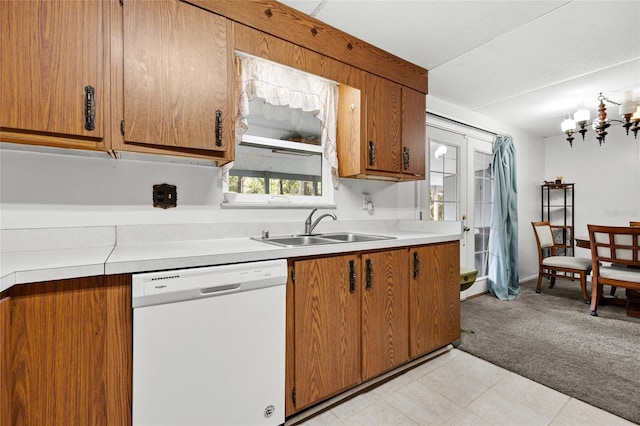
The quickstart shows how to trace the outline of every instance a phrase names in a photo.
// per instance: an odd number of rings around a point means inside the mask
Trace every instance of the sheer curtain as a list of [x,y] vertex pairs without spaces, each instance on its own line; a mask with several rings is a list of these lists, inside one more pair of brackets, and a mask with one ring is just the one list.
[[488,288],[491,294],[503,300],[513,300],[520,291],[518,269],[518,228],[517,205],[516,165],[515,148],[510,136],[497,136],[493,151],[492,170],[494,178],[493,207],[489,240],[489,257]]
[[[236,95],[239,101],[236,116],[235,143],[239,144],[248,127],[247,117],[249,113],[249,102],[257,98],[263,99],[269,104],[276,106],[285,106],[307,112],[312,112],[322,122],[321,129],[321,140],[325,159],[331,167],[331,174],[334,187],[338,188],[338,161],[336,145],[336,132],[338,97],[338,88],[337,84],[313,75],[261,59],[249,56],[235,56],[236,73],[236,87],[240,91]],[[231,163],[222,168],[223,178],[228,179],[228,170],[232,167]]]

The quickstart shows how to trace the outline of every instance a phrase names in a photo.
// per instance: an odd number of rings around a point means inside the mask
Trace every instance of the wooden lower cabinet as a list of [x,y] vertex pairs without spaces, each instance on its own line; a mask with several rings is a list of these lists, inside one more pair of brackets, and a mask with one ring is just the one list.
[[290,261],[290,278],[287,289],[287,325],[286,416],[290,416],[452,342],[459,337],[459,241],[449,243],[367,252]]
[[447,345],[460,337],[460,280],[459,241],[443,243],[411,248],[409,252],[411,280],[409,291],[409,311],[410,353],[411,358],[415,358]]
[[2,347],[0,385],[0,424],[6,425],[131,425],[132,329],[130,279],[129,275],[115,275],[80,278],[14,286],[3,293],[0,303],[0,336]]
[[362,379],[367,380],[407,362],[409,358],[408,325],[409,317],[407,249],[362,254],[362,275],[364,283],[362,295]]
[[294,332],[294,352],[287,354],[288,363],[293,362],[293,389],[287,389],[287,406],[296,411],[349,388],[360,382],[360,287],[355,285],[356,275],[359,268],[359,255],[348,255],[305,260],[293,262],[295,284],[290,280],[288,291],[293,289],[294,299]]

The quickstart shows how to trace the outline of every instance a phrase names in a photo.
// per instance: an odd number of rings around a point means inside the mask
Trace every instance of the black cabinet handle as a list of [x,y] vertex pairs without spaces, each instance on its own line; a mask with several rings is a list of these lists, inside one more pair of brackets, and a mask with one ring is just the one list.
[[369,153],[368,151],[369,157],[369,164],[370,166],[374,166],[375,162],[375,146],[373,141],[369,141]]
[[215,115],[215,145],[219,147],[222,146],[222,111],[220,110],[216,110]]
[[373,274],[372,268],[372,264],[371,259],[367,259],[366,262],[365,281],[366,283],[365,288],[366,290],[370,290],[372,283],[372,272]]
[[409,149],[408,147],[404,147],[403,150],[403,166],[404,170],[408,170],[409,169],[410,161],[410,156]]
[[355,266],[355,261],[350,259],[349,264],[349,280],[350,288],[349,286],[350,293],[354,293],[355,289],[357,274]]
[[413,278],[416,279],[419,277],[420,273],[420,261],[418,252],[414,252],[413,257],[414,264],[413,269]]
[[85,93],[85,129],[91,131],[95,130],[95,111],[96,107],[95,98],[95,88],[89,85],[84,87]]

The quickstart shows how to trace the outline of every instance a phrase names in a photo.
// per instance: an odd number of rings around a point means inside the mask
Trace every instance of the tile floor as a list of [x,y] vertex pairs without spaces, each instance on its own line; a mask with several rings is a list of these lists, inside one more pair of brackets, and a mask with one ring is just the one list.
[[327,425],[503,425],[603,426],[634,425],[632,423],[475,357],[457,349],[452,350],[425,363],[366,393],[361,394],[301,423],[306,426]]

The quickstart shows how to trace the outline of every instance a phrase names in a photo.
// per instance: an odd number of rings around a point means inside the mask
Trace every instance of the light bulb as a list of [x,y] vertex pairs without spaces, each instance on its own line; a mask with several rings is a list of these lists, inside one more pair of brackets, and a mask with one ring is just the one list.
[[633,114],[636,109],[638,106],[638,104],[632,101],[622,103],[619,107],[619,114],[620,116],[624,116],[628,114]]
[[574,131],[576,127],[576,122],[572,119],[569,118],[564,120],[561,124],[561,128],[564,133],[567,133],[571,131]]
[[587,109],[579,109],[574,115],[574,120],[579,124],[584,124],[589,121],[590,117],[590,111]]

